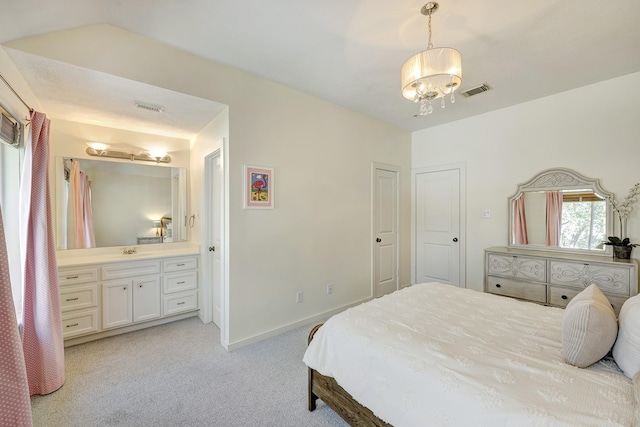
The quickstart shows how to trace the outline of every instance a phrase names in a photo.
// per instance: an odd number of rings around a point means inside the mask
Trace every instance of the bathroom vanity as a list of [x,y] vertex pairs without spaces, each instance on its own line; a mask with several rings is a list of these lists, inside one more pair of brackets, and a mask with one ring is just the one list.
[[107,249],[62,251],[58,253],[58,274],[61,298],[63,335],[65,347],[198,315],[199,273],[200,256],[198,246],[185,243],[172,245],[170,249],[166,249],[168,245],[144,245],[144,249],[137,247],[135,253],[124,254],[122,248],[115,252],[116,248]]

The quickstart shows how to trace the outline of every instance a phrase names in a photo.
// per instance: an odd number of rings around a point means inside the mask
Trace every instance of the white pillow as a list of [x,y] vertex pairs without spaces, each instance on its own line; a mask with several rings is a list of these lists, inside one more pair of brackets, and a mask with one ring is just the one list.
[[620,327],[618,337],[613,348],[613,357],[617,364],[627,377],[632,378],[640,371],[640,294],[625,301],[620,311],[619,320]]
[[566,362],[581,368],[586,367],[600,360],[610,351],[616,340],[618,326],[615,313],[609,301],[596,285],[592,284],[573,298],[567,306],[563,315],[562,334],[563,355]]

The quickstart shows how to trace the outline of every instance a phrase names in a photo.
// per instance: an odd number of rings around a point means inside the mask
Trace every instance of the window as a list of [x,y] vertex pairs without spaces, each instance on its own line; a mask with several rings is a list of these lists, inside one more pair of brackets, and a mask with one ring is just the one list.
[[606,238],[605,234],[606,214],[606,201],[597,195],[591,192],[582,192],[570,193],[568,192],[563,194],[561,238],[560,247],[580,249],[602,249],[602,245]]

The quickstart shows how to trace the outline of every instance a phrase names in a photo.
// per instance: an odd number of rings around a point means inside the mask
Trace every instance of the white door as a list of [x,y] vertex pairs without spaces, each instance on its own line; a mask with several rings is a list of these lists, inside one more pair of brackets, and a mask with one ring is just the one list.
[[222,293],[222,241],[222,223],[223,207],[222,198],[223,166],[220,151],[217,151],[206,158],[206,164],[207,186],[208,191],[207,198],[207,239],[208,243],[207,258],[207,274],[212,286],[213,308],[213,315],[212,319],[218,328],[222,329],[223,298]]
[[374,242],[373,247],[373,296],[378,297],[392,292],[398,289],[398,240],[399,236],[398,229],[399,198],[398,193],[399,168],[387,165],[374,164],[373,202],[373,213],[372,217]]
[[464,170],[460,166],[451,168],[439,168],[431,170],[414,171],[415,241],[415,283],[421,283],[434,281],[464,287],[464,248],[461,206],[462,197],[461,176]]

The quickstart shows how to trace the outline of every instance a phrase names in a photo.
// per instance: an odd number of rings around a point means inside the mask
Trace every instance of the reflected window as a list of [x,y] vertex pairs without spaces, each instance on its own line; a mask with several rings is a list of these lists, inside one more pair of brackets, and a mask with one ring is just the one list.
[[562,208],[561,247],[579,249],[603,249],[603,243],[606,239],[606,201],[592,192],[564,192]]

